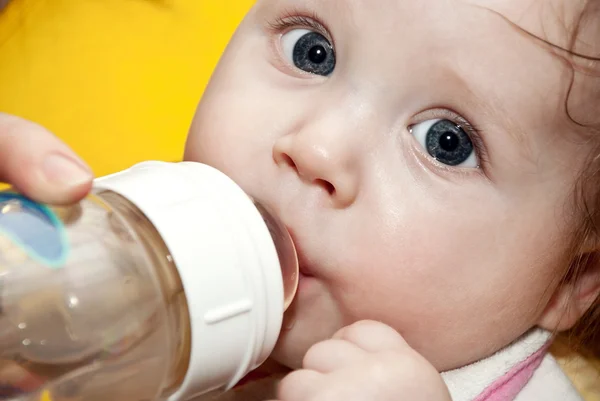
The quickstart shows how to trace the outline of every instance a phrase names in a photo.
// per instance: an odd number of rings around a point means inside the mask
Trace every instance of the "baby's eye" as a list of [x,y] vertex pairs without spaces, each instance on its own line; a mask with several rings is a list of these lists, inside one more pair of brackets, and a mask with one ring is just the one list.
[[432,119],[414,125],[409,128],[411,132],[422,147],[436,160],[444,164],[451,166],[458,166],[468,168],[478,168],[479,162],[473,144],[468,134],[458,124],[446,119]]
[[296,67],[306,72],[318,75],[327,76],[333,72],[336,63],[334,50],[329,40],[319,33],[305,29],[294,29],[282,35],[281,41],[284,54]]

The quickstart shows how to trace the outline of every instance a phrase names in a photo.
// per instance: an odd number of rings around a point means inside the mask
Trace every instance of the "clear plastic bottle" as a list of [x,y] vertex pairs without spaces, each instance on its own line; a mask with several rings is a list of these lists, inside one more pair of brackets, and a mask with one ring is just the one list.
[[195,163],[146,162],[120,173],[97,181],[92,195],[74,206],[49,208],[10,192],[0,192],[0,399],[58,401],[141,401],[185,399],[214,390],[226,390],[266,359],[273,348],[281,327],[283,312],[294,296],[298,277],[296,256],[293,244],[286,230],[270,212],[250,198],[226,176],[207,166]]

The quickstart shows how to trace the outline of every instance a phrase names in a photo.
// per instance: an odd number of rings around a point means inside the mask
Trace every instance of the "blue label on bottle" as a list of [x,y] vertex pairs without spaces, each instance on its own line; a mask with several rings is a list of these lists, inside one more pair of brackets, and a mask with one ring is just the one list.
[[13,397],[17,397],[26,393],[25,391],[15,386],[13,386],[9,384],[0,384],[0,400],[8,400],[12,398]]
[[52,210],[46,206],[32,201],[21,195],[9,192],[0,192],[0,234],[8,238],[17,245],[31,258],[49,267],[54,268],[62,267],[67,257],[69,246],[64,225]]

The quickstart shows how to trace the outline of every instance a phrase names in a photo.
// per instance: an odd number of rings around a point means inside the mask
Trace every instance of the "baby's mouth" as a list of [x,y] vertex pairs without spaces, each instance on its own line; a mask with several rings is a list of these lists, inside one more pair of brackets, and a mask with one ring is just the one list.
[[306,268],[304,264],[303,266],[302,263],[299,267],[299,273],[301,278],[304,277],[313,277],[313,274],[310,273],[310,269]]

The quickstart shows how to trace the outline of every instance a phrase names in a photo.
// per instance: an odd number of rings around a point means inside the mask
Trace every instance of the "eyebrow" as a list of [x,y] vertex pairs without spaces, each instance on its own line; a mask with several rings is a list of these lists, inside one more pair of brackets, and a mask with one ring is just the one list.
[[333,8],[341,14],[347,16],[348,20],[352,25],[356,26],[355,9],[356,8],[354,2],[358,0],[326,0],[333,4]]
[[[512,114],[504,106],[504,101],[494,93],[486,92],[477,88],[470,82],[463,77],[461,73],[451,68],[447,68],[445,72],[447,74],[457,81],[459,86],[465,93],[459,97],[458,103],[461,104],[461,110],[477,109],[480,116],[478,120],[487,120],[484,116],[490,116],[490,121],[495,121],[494,126],[511,136],[516,143],[525,147],[527,154],[531,153],[528,144],[528,130],[514,118]],[[478,129],[481,126],[477,123]],[[485,132],[485,123],[483,129]]]
[[[310,8],[314,9],[326,7],[327,14],[333,14],[344,20],[344,23],[356,28],[358,28],[356,12],[357,8],[355,3],[364,0],[308,0],[307,2]],[[287,1],[292,4],[293,4],[293,1]]]

